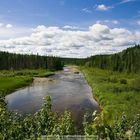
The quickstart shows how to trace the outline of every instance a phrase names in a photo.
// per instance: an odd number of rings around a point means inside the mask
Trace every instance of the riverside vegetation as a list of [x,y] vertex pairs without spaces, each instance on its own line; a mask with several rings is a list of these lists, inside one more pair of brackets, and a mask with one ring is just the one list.
[[[136,139],[136,140],[140,138],[140,80],[140,46],[139,45],[128,49],[120,53],[115,54],[111,55],[103,55],[95,56],[85,59],[77,59],[53,58],[43,57],[32,55],[31,57],[28,55],[19,55],[6,53],[1,52],[0,58],[4,58],[6,54],[6,58],[11,58],[9,59],[0,59],[0,69],[2,70],[0,74],[0,138],[5,140],[10,139],[18,140],[19,139],[35,139],[40,138],[44,135],[86,135],[88,136],[93,135],[100,139],[121,140]],[[5,95],[18,88],[26,85],[32,82],[32,78],[35,76],[47,76],[48,73],[53,74],[51,71],[54,70],[62,69],[64,64],[72,64],[79,65],[79,69],[83,72],[87,80],[93,91],[94,95],[100,106],[100,112],[93,112],[92,119],[90,115],[85,113],[83,120],[83,127],[81,131],[79,131],[76,129],[74,121],[72,120],[71,113],[66,110],[62,116],[60,116],[56,113],[51,111],[51,100],[49,96],[44,99],[44,103],[39,111],[33,115],[28,115],[24,117],[18,113],[7,110],[6,105],[4,98]],[[43,69],[46,68],[52,70],[47,72],[44,70],[20,70],[23,69]],[[43,61],[41,65],[37,65],[41,59]],[[25,65],[23,67],[22,60]],[[26,62],[27,59],[31,61]],[[5,71],[5,69],[10,71]],[[8,65],[10,62],[10,66]]]
[[49,70],[45,71],[47,70],[16,70],[16,71],[11,70],[7,71],[9,70],[3,70],[1,71],[0,72],[0,93],[1,95],[5,95],[12,92],[13,91],[18,88],[20,88],[28,85],[33,82],[33,77],[46,77],[54,74],[54,72]]
[[85,67],[81,67],[81,69],[85,75],[86,78],[89,84],[92,88],[93,90],[94,96],[98,102],[99,103],[101,112],[99,114],[98,113],[96,118],[94,118],[86,124],[85,133],[89,135],[93,135],[94,134],[99,136],[102,138],[111,139],[139,139],[140,137],[140,75],[135,73],[135,74],[130,73],[130,74],[125,73],[115,72],[108,70],[102,70],[98,68],[91,68],[87,67],[83,66]]

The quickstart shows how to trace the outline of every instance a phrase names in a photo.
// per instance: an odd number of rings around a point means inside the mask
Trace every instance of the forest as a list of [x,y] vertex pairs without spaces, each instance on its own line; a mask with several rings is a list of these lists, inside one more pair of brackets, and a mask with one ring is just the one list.
[[67,58],[61,60],[63,60],[65,64],[73,64],[77,65],[82,66],[84,65],[93,68],[91,67],[95,67],[97,68],[109,70],[122,72],[135,73],[140,72],[140,45],[136,45],[134,46],[126,49],[121,52],[117,53],[108,55],[102,55],[104,54],[92,56],[84,59],[85,58],[81,59]]
[[114,71],[125,72],[131,72],[133,73],[140,72],[140,45],[136,45],[133,47],[131,47],[119,53],[118,53],[111,55],[101,55],[93,56],[89,58],[87,58],[86,63],[87,66],[92,67],[97,67],[102,69],[106,69]]
[[14,54],[6,52],[0,52],[0,70],[8,70],[12,69],[16,70],[25,69],[48,69],[61,70],[63,66],[69,64],[73,64],[81,66],[84,65],[89,67],[93,67],[115,71],[124,72],[128,72],[136,73],[140,71],[140,45],[136,45],[133,47],[131,47],[119,53],[114,54],[110,55],[100,55],[92,56],[88,58],[83,59],[67,58],[52,57],[48,56],[30,55]]
[[59,57],[51,57],[35,55],[27,55],[17,54],[5,52],[0,52],[0,70],[15,70],[32,69],[44,69],[57,70],[61,70],[63,66]]

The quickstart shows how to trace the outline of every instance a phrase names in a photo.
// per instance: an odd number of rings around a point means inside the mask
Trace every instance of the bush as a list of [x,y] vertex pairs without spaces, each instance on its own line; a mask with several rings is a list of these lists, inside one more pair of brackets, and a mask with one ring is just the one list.
[[105,113],[102,117],[102,112],[101,114],[97,114],[96,111],[94,114],[93,112],[93,117],[92,121],[89,121],[87,113],[84,117],[84,124],[83,122],[84,128],[84,134],[87,135],[92,135],[97,136],[98,139],[103,140],[122,140],[135,139],[139,139],[140,137],[140,115],[134,116],[136,117],[132,120],[128,120],[128,119],[124,114],[120,120],[116,119],[114,119],[114,123],[111,125],[109,120],[107,116],[106,118],[107,113]]
[[71,113],[67,111],[60,117],[55,113],[51,111],[51,101],[50,97],[46,97],[44,100],[44,103],[42,107],[38,112],[33,115],[28,115],[24,117],[17,113],[12,112],[8,111],[5,107],[4,100],[1,96],[0,101],[0,139],[6,140],[10,139],[10,140],[29,139],[36,139],[41,137],[44,135],[71,135],[76,134],[76,129],[75,131],[74,123],[71,117]]
[[[71,113],[67,111],[66,110],[62,116],[61,116],[51,111],[51,100],[49,96],[44,99],[44,103],[42,107],[38,112],[33,115],[29,115],[24,117],[17,113],[12,112],[8,111],[5,107],[4,99],[2,96],[0,99],[0,139],[7,140],[31,139],[35,139],[42,138],[42,136],[55,135],[76,135],[77,133],[76,129],[75,128],[74,121],[72,120]],[[136,139],[140,138],[140,115],[135,116],[133,120],[128,120],[126,116],[124,114],[121,119],[114,119],[113,122],[114,123],[110,122],[110,116],[108,112],[109,111],[103,110],[100,114],[95,112],[94,112],[91,117],[89,114],[85,114],[83,124],[83,130],[82,135],[93,135],[101,140],[115,140],[132,139]]]
[[138,91],[139,93],[140,89],[140,78],[135,79],[132,83],[132,87],[134,91]]
[[109,82],[116,83],[118,82],[118,79],[115,77],[109,77],[108,80]]
[[120,82],[120,84],[127,84],[127,80],[125,79],[121,79]]
[[80,72],[79,71],[75,71],[74,74],[79,74]]

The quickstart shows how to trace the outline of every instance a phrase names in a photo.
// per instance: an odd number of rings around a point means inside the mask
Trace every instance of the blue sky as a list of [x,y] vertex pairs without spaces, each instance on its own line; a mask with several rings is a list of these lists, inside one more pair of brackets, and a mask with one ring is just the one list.
[[[132,22],[140,18],[140,12],[139,14],[140,6],[140,1],[138,0],[126,0],[123,4],[122,0],[1,0],[0,3],[0,16],[1,22],[9,22],[22,26],[35,26],[41,24],[52,26],[53,25],[62,26],[68,24],[82,26],[87,26],[92,24],[98,20],[116,20],[120,21],[122,26],[131,28],[135,26],[136,29],[137,25],[132,25],[131,21]],[[100,11],[102,10],[97,10],[97,5],[102,5],[102,4],[110,8],[106,10]]]
[[[75,56],[81,57],[85,57],[89,55],[103,53],[113,53],[121,50],[126,48],[135,43],[139,43],[139,39],[138,37],[140,29],[140,0],[0,0],[0,39],[2,46],[0,46],[0,50],[5,51],[15,52],[19,52],[28,53],[26,52],[35,53],[40,52],[40,54],[47,55],[55,55],[66,56],[61,54],[64,53],[68,56],[76,57]],[[109,32],[113,32],[115,34],[113,29],[117,28],[118,37],[118,41],[123,33],[124,36],[130,34],[127,32],[131,32],[131,36],[137,36],[133,38],[131,43],[122,43],[117,49],[116,47],[112,48],[113,44],[105,43],[107,47],[103,48],[99,47],[99,52],[95,45],[100,47],[101,41],[100,44],[93,43],[93,48],[89,44],[89,47],[84,50],[83,47],[86,44],[79,43],[78,45],[75,43],[80,42],[77,33],[78,31],[84,34],[91,31],[90,30],[91,25],[95,28],[99,28],[99,31],[92,30],[94,35],[95,31],[97,35],[96,39],[100,32],[102,37],[103,32],[104,34],[103,27],[105,31],[105,26],[109,27]],[[59,40],[63,40],[64,32],[67,37],[71,30],[74,37],[76,35],[75,39],[72,39],[73,42],[61,46],[62,42],[59,42],[61,47],[53,48],[52,46],[56,44],[46,44],[40,45],[40,50],[39,47],[35,52],[31,50],[31,43],[21,43],[21,39],[25,41],[23,37],[27,37],[29,42],[33,34],[39,34],[36,32],[45,32],[47,33],[52,31],[58,33],[57,38],[59,35]],[[75,53],[75,48],[78,49],[77,45],[81,50],[79,54]],[[47,29],[50,27],[55,27],[59,28],[59,34],[57,29]],[[53,36],[51,43],[56,41],[56,36]],[[42,36],[44,42],[45,38],[47,42],[50,37],[46,37]],[[10,39],[15,40],[10,44],[12,44],[10,48],[9,41]],[[20,43],[14,44],[13,42],[17,42],[17,40],[20,40]],[[128,31],[122,31],[121,33],[119,29],[124,29]],[[22,47],[27,48],[27,50],[22,50]],[[14,45],[17,49],[12,49]],[[108,51],[100,51],[104,49]],[[106,48],[110,45],[109,49]],[[97,26],[101,24],[103,26]],[[91,42],[88,39],[87,42]],[[41,50],[42,46],[44,50]],[[45,49],[46,53],[43,53]],[[109,51],[113,49],[115,51]],[[66,52],[71,52],[67,54]],[[69,48],[72,48],[71,51]],[[63,35],[61,34],[63,31]]]

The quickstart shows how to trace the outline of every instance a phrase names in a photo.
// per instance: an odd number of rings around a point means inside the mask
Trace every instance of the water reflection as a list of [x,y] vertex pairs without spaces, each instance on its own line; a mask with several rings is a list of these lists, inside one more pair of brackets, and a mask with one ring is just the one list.
[[41,108],[42,103],[43,101],[43,97],[47,96],[47,95],[51,96],[52,100],[52,109],[60,113],[67,109],[71,111],[73,116],[75,120],[79,120],[87,110],[89,110],[93,111],[99,108],[96,102],[92,97],[92,95],[91,90],[86,81],[81,73],[77,74],[76,74],[68,68],[65,68],[63,72],[59,72],[55,75],[49,78],[35,78],[33,83],[29,86],[25,88],[19,90],[7,96],[6,97],[6,101],[7,99],[8,103],[7,107],[11,110],[15,110],[19,112],[24,115],[30,113],[34,113]]

